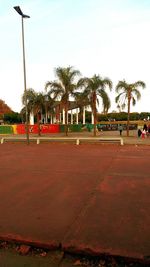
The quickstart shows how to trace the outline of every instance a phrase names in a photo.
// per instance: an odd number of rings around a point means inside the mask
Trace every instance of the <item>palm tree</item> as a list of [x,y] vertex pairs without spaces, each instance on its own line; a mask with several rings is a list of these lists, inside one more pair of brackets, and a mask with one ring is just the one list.
[[44,97],[45,97],[45,110],[46,124],[48,121],[48,114],[52,114],[50,115],[54,114],[54,109],[55,99],[53,99],[49,93],[46,93]]
[[86,107],[90,106],[89,97],[88,99],[87,94],[84,93],[86,92],[75,92],[74,95],[75,101],[80,110],[80,113],[83,118],[83,109]]
[[83,78],[81,82],[81,84],[84,83],[85,88],[84,93],[89,99],[89,100],[93,115],[94,115],[94,136],[96,136],[96,129],[97,117],[97,113],[96,104],[100,104],[99,103],[97,96],[100,96],[102,100],[103,109],[105,109],[106,105],[108,108],[108,103],[110,103],[110,101],[108,95],[105,90],[107,86],[108,86],[111,91],[112,87],[112,81],[108,78],[106,78],[102,79],[99,75],[95,75],[91,78]]
[[[37,119],[38,129],[38,135],[40,135],[40,120],[41,110],[43,110],[45,106],[45,97],[43,93],[39,93],[35,92],[35,90],[31,88],[29,89],[27,89],[27,95],[26,93],[27,98],[28,112],[33,112],[35,116],[36,114]],[[23,94],[22,101],[24,105],[25,103],[25,94]]]
[[20,113],[22,121],[23,124],[26,120],[26,110],[25,106],[21,109]]
[[75,82],[75,78],[80,75],[80,72],[78,70],[74,70],[73,67],[70,66],[66,68],[59,67],[55,69],[55,74],[57,78],[57,80],[53,81],[48,81],[46,84],[45,89],[50,88],[49,94],[54,96],[54,99],[61,99],[61,102],[63,107],[65,111],[65,131],[66,137],[68,134],[68,122],[67,120],[68,112],[69,98],[71,95],[72,97],[74,92],[77,87],[77,85]]
[[124,79],[123,81],[119,81],[116,87],[116,93],[118,94],[115,99],[116,103],[118,103],[118,106],[123,109],[127,106],[127,111],[128,115],[127,120],[127,136],[129,136],[129,131],[130,113],[130,108],[132,102],[133,107],[136,103],[136,100],[138,100],[141,98],[141,94],[139,90],[137,89],[140,87],[144,89],[146,85],[145,84],[143,81],[138,81],[134,83],[130,84],[128,84]]
[[103,114],[107,115],[105,114],[107,114],[109,109],[110,109],[111,105],[110,98],[106,98],[108,97],[104,98],[103,105],[103,112],[102,110]]

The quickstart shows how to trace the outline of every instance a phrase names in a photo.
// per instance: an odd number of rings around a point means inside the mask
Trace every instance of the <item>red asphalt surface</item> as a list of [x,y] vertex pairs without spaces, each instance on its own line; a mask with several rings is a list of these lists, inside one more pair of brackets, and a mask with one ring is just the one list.
[[97,253],[108,253],[114,255],[144,259],[150,257],[150,150],[149,146],[134,146],[104,145],[86,144],[77,146],[72,144],[31,144],[28,146],[24,144],[15,144],[7,143],[0,146],[0,236],[2,237],[45,244],[51,247],[57,247],[61,244],[63,249],[67,250]]

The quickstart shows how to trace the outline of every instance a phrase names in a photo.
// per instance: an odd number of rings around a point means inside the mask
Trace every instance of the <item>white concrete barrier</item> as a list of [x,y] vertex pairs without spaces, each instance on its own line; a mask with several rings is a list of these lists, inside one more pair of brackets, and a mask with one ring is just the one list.
[[[87,141],[88,142],[92,141],[94,142],[111,143],[118,142],[121,144],[119,145],[124,145],[123,138],[119,137],[31,137],[29,138],[30,142],[35,141],[36,141],[37,144],[39,144],[43,141],[47,141],[52,142],[57,141],[66,142],[71,141],[75,141],[76,145],[79,145],[83,140],[83,142]],[[6,142],[9,141],[26,141],[26,137],[18,137],[20,138],[14,137],[5,137],[1,138],[1,144],[3,144],[5,140]]]

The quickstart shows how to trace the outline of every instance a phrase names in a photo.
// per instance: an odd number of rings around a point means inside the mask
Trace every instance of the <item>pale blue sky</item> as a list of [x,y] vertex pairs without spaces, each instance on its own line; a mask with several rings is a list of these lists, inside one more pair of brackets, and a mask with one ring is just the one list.
[[[54,68],[58,66],[66,67],[70,65],[80,70],[83,76],[91,76],[98,73],[103,77],[109,77],[113,82],[114,88],[118,81],[124,79],[128,82],[134,82],[138,80],[143,80],[148,87],[143,91],[141,100],[131,111],[150,111],[149,105],[150,97],[150,39],[149,35],[150,29],[150,0],[23,0],[0,0],[0,27],[1,31],[0,54],[0,98],[4,100],[13,110],[20,111],[21,107],[21,96],[24,90],[23,83],[22,53],[21,32],[21,19],[12,6],[19,5],[24,13],[30,15],[32,18],[24,20],[25,32],[26,63],[27,79],[27,88],[31,87],[38,91],[43,91],[46,81],[54,79]],[[110,95],[112,100],[115,98],[114,89]],[[117,109],[113,100],[111,110]]]

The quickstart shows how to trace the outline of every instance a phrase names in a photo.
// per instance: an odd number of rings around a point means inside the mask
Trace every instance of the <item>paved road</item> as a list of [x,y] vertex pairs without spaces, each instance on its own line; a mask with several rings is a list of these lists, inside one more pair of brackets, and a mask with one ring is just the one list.
[[142,259],[150,255],[150,233],[149,229],[150,221],[150,184],[149,163],[150,153],[149,146],[141,146],[99,145],[89,144],[78,146],[71,144],[42,144],[39,146],[32,144],[28,146],[24,144],[9,144],[7,143],[0,146],[1,163],[0,166],[0,194],[1,198],[0,205],[0,236],[38,243],[45,244],[50,247],[57,247],[61,244],[63,249],[75,251],[90,251],[96,253],[108,253],[112,254],[138,258]]

